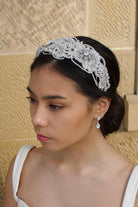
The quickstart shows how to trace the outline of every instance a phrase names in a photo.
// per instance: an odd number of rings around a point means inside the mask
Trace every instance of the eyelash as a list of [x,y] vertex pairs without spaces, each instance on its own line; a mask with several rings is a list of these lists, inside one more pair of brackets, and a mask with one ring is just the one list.
[[38,101],[31,97],[25,97],[30,100],[31,103],[37,103]]
[[65,107],[63,106],[56,105],[52,104],[49,104],[49,108],[50,106],[51,110],[56,110],[54,111],[59,110]]
[[[51,110],[55,111],[53,110],[57,111],[55,110],[59,110],[65,107],[63,106],[62,106],[54,104],[49,104],[49,106],[51,109]],[[38,103],[38,101],[31,97],[27,97],[25,98],[29,99],[32,104],[34,103]]]

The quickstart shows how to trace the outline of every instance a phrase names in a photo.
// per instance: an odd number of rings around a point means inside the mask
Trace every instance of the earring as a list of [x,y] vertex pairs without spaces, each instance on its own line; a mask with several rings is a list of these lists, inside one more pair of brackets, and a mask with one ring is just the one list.
[[99,129],[100,127],[100,122],[99,124],[100,118],[100,116],[97,117],[97,121],[96,128]]

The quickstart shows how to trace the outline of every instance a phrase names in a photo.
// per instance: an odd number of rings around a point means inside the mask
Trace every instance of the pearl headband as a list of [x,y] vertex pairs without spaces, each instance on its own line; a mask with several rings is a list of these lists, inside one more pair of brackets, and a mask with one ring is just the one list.
[[106,63],[104,59],[94,48],[87,44],[82,44],[84,43],[74,37],[67,37],[63,38],[60,38],[53,41],[49,41],[47,44],[43,45],[37,49],[36,55],[35,58],[37,58],[41,53],[45,55],[48,54],[52,55],[55,59],[62,60],[66,58],[69,59],[76,65],[84,71],[92,75],[94,81],[96,86],[101,90],[103,91],[107,91],[110,87],[108,69],[107,71]]

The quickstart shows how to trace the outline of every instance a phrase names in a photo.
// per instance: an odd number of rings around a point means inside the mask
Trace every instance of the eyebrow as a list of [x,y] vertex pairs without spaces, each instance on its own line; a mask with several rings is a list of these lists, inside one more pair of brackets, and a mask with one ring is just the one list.
[[[56,99],[66,99],[68,98],[58,95],[50,95],[46,96],[43,96],[42,98],[43,100]],[[29,87],[28,85],[27,89],[35,98],[36,96],[35,94]]]

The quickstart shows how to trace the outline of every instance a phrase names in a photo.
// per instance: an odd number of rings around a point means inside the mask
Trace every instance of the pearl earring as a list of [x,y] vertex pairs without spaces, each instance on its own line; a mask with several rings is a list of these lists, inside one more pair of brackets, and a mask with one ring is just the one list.
[[97,117],[97,121],[96,128],[99,129],[100,127],[100,122],[99,124],[100,118],[100,116]]

